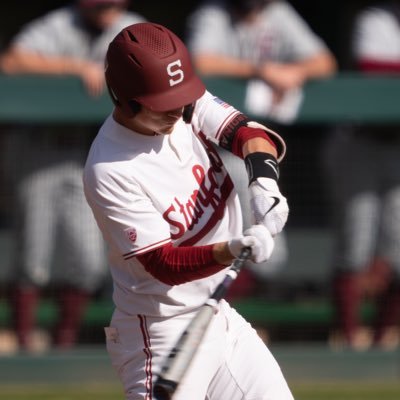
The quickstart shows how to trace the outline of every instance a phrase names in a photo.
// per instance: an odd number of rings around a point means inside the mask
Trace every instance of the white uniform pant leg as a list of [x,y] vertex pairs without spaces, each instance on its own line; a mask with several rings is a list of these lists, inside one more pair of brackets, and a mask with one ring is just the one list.
[[[398,278],[400,277],[400,186],[400,140],[398,139],[394,142],[380,148],[380,160],[384,167],[381,175],[385,178],[386,183],[382,197],[382,210],[381,233],[379,247],[377,251],[379,256],[385,258],[391,265]],[[400,128],[396,133],[400,139]]]
[[389,262],[397,276],[397,278],[400,278],[400,184],[398,187],[394,188],[387,193],[386,194],[383,200],[382,220],[381,224],[382,224],[380,241],[378,250],[378,254]]
[[333,207],[335,228],[333,265],[335,269],[353,272],[360,272],[367,267],[374,255],[379,232],[381,201],[379,190],[381,183],[380,173],[381,169],[381,163],[377,154],[375,142],[360,136],[354,136],[351,130],[343,132],[339,130],[333,133],[326,145],[324,160]]
[[247,321],[226,303],[222,307],[228,322],[227,340],[228,346],[226,356],[224,362],[218,370],[211,383],[208,390],[206,400],[293,400],[293,397],[280,368],[277,362],[265,344],[259,337],[256,332]]
[[[250,325],[224,302],[220,310],[215,316],[194,358],[173,398],[175,400],[294,400],[280,369],[277,363],[267,348]],[[113,364],[124,387],[126,400],[152,400],[151,391],[163,363],[181,333],[193,317],[194,312],[166,319],[141,316],[128,316],[116,311],[107,332],[107,348]]]
[[[175,344],[178,338],[193,317],[194,313],[183,314],[172,318],[158,318],[142,316],[128,316],[116,310],[108,328],[106,328],[107,342],[107,349],[115,369],[124,387],[125,395],[127,400],[146,400],[153,399],[151,392],[158,373],[161,369],[165,359]],[[208,386],[219,367],[222,363],[225,352],[224,337],[226,322],[222,313],[217,313],[189,369],[174,396],[174,400],[205,400]]]
[[35,285],[44,286],[49,282],[51,270],[51,261],[55,242],[57,217],[56,213],[57,195],[59,183],[59,178],[52,168],[46,168],[34,172],[26,176],[20,183],[18,189],[18,219],[17,230],[19,251],[17,248],[17,271],[19,278]]

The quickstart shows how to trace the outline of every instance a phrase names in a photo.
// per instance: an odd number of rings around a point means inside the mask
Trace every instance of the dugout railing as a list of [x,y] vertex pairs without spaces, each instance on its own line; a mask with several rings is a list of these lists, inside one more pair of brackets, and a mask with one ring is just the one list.
[[[374,74],[362,76],[352,72],[342,72],[329,79],[311,81],[304,86],[304,98],[298,116],[293,123],[300,124],[334,123],[341,122],[394,123],[400,122],[400,78],[395,76],[385,76]],[[69,123],[96,123],[102,121],[111,109],[111,103],[107,94],[95,99],[88,96],[83,89],[82,84],[77,78],[71,77],[25,76],[8,76],[0,74],[0,123],[52,123],[56,122]],[[239,109],[246,112],[244,104],[246,89],[246,81],[232,78],[209,77],[204,79],[207,88],[214,94],[219,96]]]

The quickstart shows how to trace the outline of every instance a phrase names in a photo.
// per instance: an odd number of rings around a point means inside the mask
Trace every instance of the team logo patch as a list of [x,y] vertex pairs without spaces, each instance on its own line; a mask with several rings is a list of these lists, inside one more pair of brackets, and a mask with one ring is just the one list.
[[135,228],[128,228],[124,230],[124,231],[129,241],[130,240],[131,242],[135,242],[137,238],[137,232]]

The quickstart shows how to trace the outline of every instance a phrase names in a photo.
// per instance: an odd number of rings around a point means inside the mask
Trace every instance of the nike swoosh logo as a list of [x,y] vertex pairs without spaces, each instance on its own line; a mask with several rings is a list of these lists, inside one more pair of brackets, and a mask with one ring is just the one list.
[[280,199],[277,197],[273,196],[272,198],[274,202],[273,203],[269,209],[265,214],[264,216],[268,214],[270,212],[280,203]]

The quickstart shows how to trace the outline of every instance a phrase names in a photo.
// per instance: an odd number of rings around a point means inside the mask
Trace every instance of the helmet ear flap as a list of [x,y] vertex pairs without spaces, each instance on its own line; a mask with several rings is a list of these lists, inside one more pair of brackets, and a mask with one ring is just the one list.
[[[127,102],[129,107],[132,114],[131,115],[132,117],[141,111],[141,104],[134,100],[130,100]],[[107,84],[107,88],[110,96],[115,106],[120,107],[122,107],[122,105],[112,88],[109,84]]]
[[117,96],[111,86],[107,83],[106,85],[110,96],[115,106],[121,106],[121,102],[119,101]]

